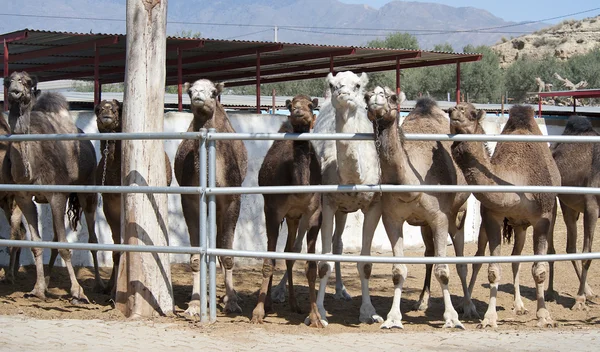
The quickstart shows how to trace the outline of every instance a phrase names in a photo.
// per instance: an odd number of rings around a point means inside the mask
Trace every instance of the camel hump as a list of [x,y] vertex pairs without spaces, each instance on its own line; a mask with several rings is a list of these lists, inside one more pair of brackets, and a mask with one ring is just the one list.
[[46,92],[39,97],[36,102],[31,111],[48,112],[52,112],[59,113],[65,110],[68,111],[69,109],[69,105],[66,99],[62,94],[55,92]]
[[592,126],[591,122],[588,118],[583,116],[574,115],[570,116],[568,120],[564,130],[563,135],[576,135],[590,132],[594,132],[596,134]]
[[425,97],[418,99],[415,106],[415,110],[418,111],[419,114],[426,115],[432,114],[434,109],[438,108],[436,101],[429,97]]
[[514,105],[509,111],[509,118],[504,128],[503,134],[520,130],[526,130],[532,133],[537,134],[541,134],[534,117],[535,113],[533,108],[529,106],[523,105]]

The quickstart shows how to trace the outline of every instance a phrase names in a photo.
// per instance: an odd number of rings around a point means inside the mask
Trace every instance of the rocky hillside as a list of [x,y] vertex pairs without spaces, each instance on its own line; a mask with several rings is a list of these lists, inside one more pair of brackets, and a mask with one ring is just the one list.
[[549,55],[553,56],[562,60],[566,60],[574,55],[585,53],[595,48],[600,46],[600,16],[596,16],[578,21],[574,20],[565,21],[555,26],[544,28],[533,33],[508,40],[502,38],[502,42],[491,47],[500,54],[501,64],[504,68],[519,58],[526,57],[540,59]]

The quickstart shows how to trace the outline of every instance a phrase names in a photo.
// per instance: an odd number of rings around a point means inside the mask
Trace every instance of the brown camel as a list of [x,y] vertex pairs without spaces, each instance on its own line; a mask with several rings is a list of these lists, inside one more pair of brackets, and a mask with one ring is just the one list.
[[[114,186],[121,186],[121,159],[122,153],[121,144],[121,140],[107,141],[102,139],[101,144],[102,156],[100,161],[96,170],[96,182],[101,185]],[[100,133],[117,133],[122,132],[121,118],[122,108],[122,103],[114,99],[112,100],[102,100],[95,108],[95,112],[98,129]],[[111,229],[112,237],[114,243],[119,244],[122,242],[120,228],[121,220],[121,194],[115,193],[102,193],[103,209],[107,221]],[[120,259],[120,252],[113,251],[113,270],[106,291],[114,294],[116,278]],[[165,152],[165,168],[167,185],[170,185],[172,178],[172,171],[170,161]]]
[[[216,128],[217,132],[235,132],[223,107],[217,99],[224,87],[223,83],[215,84],[209,80],[201,79],[192,84],[186,83],[185,88],[190,97],[193,119],[187,132],[197,132],[201,128]],[[247,152],[244,143],[239,140],[232,141],[216,141],[216,157],[216,186],[221,187],[240,187],[245,177],[247,169]],[[237,220],[239,216],[241,196],[237,195],[224,195],[216,197],[217,217],[217,247],[227,249],[232,249]],[[183,140],[178,148],[174,165],[175,176],[180,186],[199,186],[199,140]],[[199,199],[197,195],[182,195],[181,199],[184,216],[188,227],[191,246],[199,247]],[[224,300],[226,312],[241,312],[233,285],[233,257],[219,257],[225,278],[226,296]],[[191,315],[200,315],[200,286],[199,277],[196,273],[200,270],[200,256],[196,254],[191,256],[191,268],[195,272],[194,277],[192,299],[185,313]]]
[[[559,171],[549,149],[544,143],[522,142],[501,142],[497,144],[494,154],[490,157],[486,144],[482,142],[454,142],[452,146],[452,154],[456,162],[462,169],[467,181],[471,185],[528,185],[559,186],[561,182]],[[516,241],[512,254],[519,255],[523,248],[527,226],[533,226],[534,254],[539,255],[547,254],[548,242],[552,238],[553,226],[556,214],[556,193],[474,193],[475,197],[481,202],[482,230],[489,243],[491,256],[500,255],[501,241],[501,230],[510,226],[514,231]],[[480,124],[486,112],[476,110],[471,103],[461,103],[449,110],[451,121],[451,133],[464,134],[486,134]],[[512,106],[509,112],[509,118],[502,132],[506,135],[543,135],[534,119],[534,111],[530,106]],[[544,285],[547,274],[548,262],[533,263],[532,272],[536,287],[538,327],[555,326],[554,322],[545,306],[544,295]],[[501,275],[501,269],[499,263],[491,263],[488,270],[488,277],[490,284],[490,302],[480,327],[484,328],[488,326],[497,327],[496,297]],[[516,263],[512,265],[515,284],[515,310],[518,314],[526,312],[522,302],[518,288],[518,273],[520,265]]]
[[[589,187],[600,187],[600,144],[576,143],[556,143],[551,146],[552,155],[560,172],[562,186]],[[584,230],[583,253],[591,252],[595,229],[597,220],[600,215],[600,196],[588,194],[558,194],[563,217],[567,228],[567,253],[576,253],[577,227],[576,223],[580,213],[583,213]],[[584,261],[581,270],[577,261],[572,262],[580,282],[576,299],[573,309],[587,309],[586,296],[593,296],[593,292],[586,282],[588,272],[591,261]],[[566,125],[563,135],[574,136],[596,136],[600,135],[593,130],[591,122],[586,117],[576,116],[571,116]],[[553,263],[550,263],[550,270],[549,285],[546,296],[547,299],[555,299],[557,295],[553,288]],[[555,250],[552,241],[548,253],[554,254]]]
[[[263,194],[267,234],[267,251],[275,251],[279,234],[279,226],[285,218],[287,224],[288,234],[285,252],[292,252],[300,223],[303,232],[308,227],[307,244],[307,253],[315,253],[316,242],[321,223],[321,196],[317,193],[307,193],[303,194]],[[259,171],[259,186],[275,186],[292,185],[297,186],[321,184],[321,170],[319,162],[310,141],[300,141],[283,140],[275,141],[267,153]],[[317,99],[311,100],[307,95],[298,95],[291,100],[287,100],[286,104],[290,112],[288,120],[282,124],[279,133],[309,133],[315,120],[314,109],[319,104]],[[274,260],[265,258],[262,271],[263,277],[257,305],[253,312],[252,323],[262,323],[265,315],[265,300],[268,311],[271,307],[271,289]],[[323,327],[316,302],[315,282],[317,275],[317,266],[315,261],[308,261],[306,273],[309,285],[310,309],[309,317],[311,326],[318,327]],[[293,260],[286,260],[289,297],[288,301],[293,312],[302,313],[296,300],[292,276]]]
[[[3,169],[4,177],[18,184],[51,185],[94,185],[96,158],[94,148],[90,141],[66,141],[38,142],[12,142],[9,153],[10,166]],[[36,100],[34,92],[34,82],[26,72],[13,72],[4,82],[8,90],[11,109],[9,116],[9,124],[13,134],[81,133],[71,118],[66,99],[58,93],[44,93]],[[64,216],[68,206],[68,213],[71,227],[75,229],[83,211],[85,216],[90,242],[98,243],[94,228],[97,199],[97,193],[77,193],[15,192],[15,198],[25,217],[33,240],[41,241],[38,229],[37,210],[32,198],[39,203],[49,203],[51,209],[53,221],[54,239],[63,242],[67,242],[65,226],[63,226]],[[71,250],[52,250],[48,267],[48,275],[44,277],[42,249],[32,248],[35,260],[37,276],[35,286],[30,295],[44,299],[52,269],[56,258],[59,252],[64,261],[70,276],[71,284],[70,292],[74,302],[87,302],[88,300],[77,280],[71,261]],[[96,251],[92,251],[97,288],[104,288],[99,273]]]
[[[435,134],[446,133],[449,129],[449,123],[443,112],[431,98],[419,99],[414,109],[399,127],[398,106],[404,98],[403,93],[400,98],[388,88],[376,87],[374,91],[364,95],[368,106],[368,116],[373,124],[381,169],[382,184],[412,185],[449,185],[466,184],[463,175],[452,160],[449,143],[443,142],[420,141],[410,142],[403,140],[404,133],[424,133]],[[459,212],[464,210],[463,206],[469,195],[468,193],[442,193],[402,192],[402,193],[382,193],[382,220],[391,243],[394,256],[403,256],[403,225],[405,221],[414,226],[421,226],[422,234],[427,248],[437,257],[446,257],[446,244],[448,233],[453,240],[458,255],[463,255],[464,241],[464,232],[458,230],[456,224]],[[394,298],[392,307],[382,328],[403,327],[400,307],[402,288],[407,275],[406,264],[394,264],[393,268]],[[458,314],[452,305],[448,286],[449,278],[449,269],[447,264],[435,264],[432,269],[442,288],[445,307],[444,318],[445,322],[444,327],[464,328],[458,318]],[[463,285],[465,314],[469,316],[477,314],[466,286],[467,265],[458,265],[457,268]]]
[[[25,238],[26,230],[21,220],[22,214],[21,210],[16,206],[16,202],[14,200],[14,195],[10,192],[0,192],[0,208],[3,209],[5,216],[10,227],[10,240],[22,240]],[[10,255],[9,266],[6,273],[6,278],[10,283],[14,283],[20,266],[20,257],[21,247],[11,247],[9,250]],[[10,162],[7,156],[10,146],[10,144],[6,142],[0,142],[0,165]],[[4,118],[0,118],[0,134],[6,135],[11,134],[10,127]],[[3,179],[1,171],[0,174],[0,184],[9,183]]]

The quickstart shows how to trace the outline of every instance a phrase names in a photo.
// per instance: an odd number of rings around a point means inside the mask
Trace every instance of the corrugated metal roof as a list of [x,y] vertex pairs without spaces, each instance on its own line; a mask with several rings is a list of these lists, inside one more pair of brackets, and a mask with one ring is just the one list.
[[[214,81],[227,81],[229,86],[255,84],[257,73],[257,53],[260,53],[260,74],[262,83],[322,77],[329,73],[332,61],[335,71],[375,72],[395,69],[397,58],[401,68],[418,67],[480,60],[481,55],[413,50],[400,50],[375,48],[233,40],[199,38],[195,39],[175,37],[167,37],[167,85],[177,84],[178,48],[181,52],[183,80],[190,81],[205,77]],[[124,82],[126,37],[122,34],[73,33],[25,29],[0,35],[0,42],[6,40],[8,47],[9,73],[15,71],[26,71],[37,76],[40,81],[47,81],[64,79],[94,80],[94,64],[98,48],[99,76],[101,83]]]

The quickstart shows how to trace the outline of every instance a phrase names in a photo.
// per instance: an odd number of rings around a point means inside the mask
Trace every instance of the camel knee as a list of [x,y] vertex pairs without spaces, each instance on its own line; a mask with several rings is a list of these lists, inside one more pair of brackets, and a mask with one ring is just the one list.
[[370,279],[371,274],[372,270],[372,264],[370,263],[358,263],[358,270],[362,275],[365,279]]
[[407,269],[406,265],[402,264],[394,264],[392,270],[392,274],[393,282],[395,286],[399,284],[405,280],[407,276]]
[[273,272],[273,265],[271,261],[271,260],[268,259],[263,262],[262,271],[263,278],[268,278],[272,276]]
[[497,264],[490,264],[488,271],[488,280],[490,284],[494,284],[499,282],[501,277],[501,267]]
[[434,270],[435,276],[440,283],[444,285],[447,285],[449,281],[449,269],[447,264],[437,264],[434,266]]
[[545,282],[548,269],[547,271],[548,263],[546,262],[541,262],[539,263],[534,263],[532,267],[532,275],[536,284],[542,284]]
[[71,259],[71,251],[68,249],[58,249],[59,253],[62,259],[66,261]]
[[[191,255],[190,264],[192,271],[197,272],[201,271],[200,270],[200,255],[198,254],[193,254]],[[115,258],[113,254],[113,261],[115,261]]]
[[321,262],[318,269],[319,274],[319,278],[328,277],[331,273],[331,269],[333,265],[333,263],[327,262]]
[[224,268],[226,270],[232,270],[234,265],[233,257],[227,256],[221,258],[221,264]]
[[468,272],[468,269],[467,264],[457,264],[456,267],[458,275],[462,277],[462,276],[466,277]]
[[313,282],[316,280],[317,272],[317,266],[316,262],[312,261],[308,261],[306,264],[306,275],[307,279],[309,282]]

